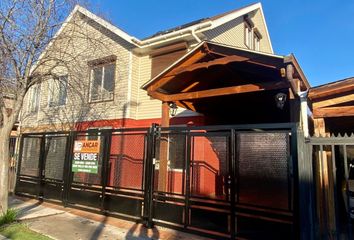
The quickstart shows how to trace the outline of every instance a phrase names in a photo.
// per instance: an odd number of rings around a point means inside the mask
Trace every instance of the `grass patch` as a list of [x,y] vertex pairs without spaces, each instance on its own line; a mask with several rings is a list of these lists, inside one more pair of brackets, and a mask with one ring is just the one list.
[[26,225],[19,223],[14,223],[16,224],[7,225],[0,227],[0,234],[12,240],[52,240],[52,239],[29,229]]
[[17,212],[15,209],[8,209],[6,213],[1,216],[0,217],[0,226],[14,222],[16,220]]

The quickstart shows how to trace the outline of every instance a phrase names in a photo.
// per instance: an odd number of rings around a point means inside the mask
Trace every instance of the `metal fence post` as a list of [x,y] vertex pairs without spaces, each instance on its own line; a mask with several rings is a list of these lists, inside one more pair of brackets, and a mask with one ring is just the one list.
[[44,170],[45,172],[45,167],[46,149],[46,137],[44,133],[41,137],[40,148],[39,163],[38,170],[39,184],[37,185],[38,189],[38,195],[37,197],[42,200],[43,198],[43,190],[45,182],[44,179],[45,175]]
[[144,204],[143,219],[144,225],[148,228],[152,228],[153,226],[153,220],[152,222],[153,214],[153,196],[154,172],[155,150],[156,140],[157,128],[157,124],[152,124],[152,125],[148,131],[147,138],[147,143],[146,145],[147,149],[144,176]]
[[190,176],[191,160],[191,156],[192,140],[191,142],[192,137],[190,133],[190,130],[188,130],[187,135],[186,148],[185,167],[186,180],[185,195],[185,207],[184,226],[186,229],[189,224],[189,211],[190,203],[189,205],[190,193]]
[[102,133],[104,137],[103,160],[102,158],[102,171],[101,178],[102,190],[101,207],[101,211],[105,211],[106,207],[105,206],[106,199],[105,196],[107,183],[108,173],[109,175],[108,169],[109,171],[108,167],[110,158],[111,140],[112,134],[112,130],[110,129],[106,130],[103,130]]
[[312,164],[312,156],[309,156],[308,146],[306,145],[304,135],[302,131],[297,131],[297,147],[298,173],[299,187],[298,191],[299,211],[299,221],[300,235],[300,239],[314,239],[314,225],[313,227],[314,220],[313,211],[314,213],[313,198],[313,193]]
[[75,136],[74,132],[70,132],[68,137],[66,147],[66,151],[64,167],[64,172],[63,176],[64,180],[63,202],[65,207],[69,206],[68,205],[68,201],[70,188],[71,180],[71,167],[73,147],[75,138]]
[[235,197],[236,193],[236,159],[237,161],[236,154],[236,134],[235,129],[231,129],[230,144],[229,142],[230,148],[230,155],[229,159],[230,163],[230,173],[229,173],[231,177],[230,180],[230,190],[231,196],[230,200],[231,204],[231,216],[230,227],[231,239],[235,239],[236,237],[237,232],[236,225],[236,201]]
[[18,150],[17,169],[16,167],[16,179],[14,189],[15,194],[17,193],[16,188],[20,179],[21,167],[23,151],[24,141],[25,136],[23,133],[20,138],[20,142]]

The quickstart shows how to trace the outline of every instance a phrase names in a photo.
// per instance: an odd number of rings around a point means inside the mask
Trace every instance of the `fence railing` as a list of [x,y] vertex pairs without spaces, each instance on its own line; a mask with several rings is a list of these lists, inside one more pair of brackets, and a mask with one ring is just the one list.
[[338,136],[316,137],[312,137],[306,140],[306,152],[308,160],[312,162],[313,173],[312,177],[315,203],[315,217],[314,221],[316,228],[316,238],[327,239],[352,239],[353,233],[353,229],[352,222],[354,218],[354,136],[342,136]]
[[176,127],[164,128],[154,125],[150,128],[93,130],[87,131],[40,133],[30,133],[22,135],[19,167],[16,190],[17,193],[59,202],[67,206],[75,206],[142,221],[149,227],[158,224],[221,237],[236,237],[255,238],[261,236],[271,238],[299,238],[301,218],[299,201],[302,197],[303,184],[299,179],[299,167],[305,164],[298,161],[296,124],[262,124],[258,125],[190,127]]

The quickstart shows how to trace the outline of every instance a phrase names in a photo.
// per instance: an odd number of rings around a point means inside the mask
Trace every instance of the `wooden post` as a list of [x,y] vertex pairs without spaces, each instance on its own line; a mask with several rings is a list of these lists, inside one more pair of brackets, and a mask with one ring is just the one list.
[[[328,146],[323,146],[323,151],[318,152],[318,161],[319,171],[316,177],[318,183],[316,192],[317,194],[318,214],[320,221],[320,229],[325,232],[321,232],[330,238],[328,239],[335,239],[336,226],[335,203],[334,181],[332,157],[332,153]],[[328,135],[325,128],[325,122],[323,118],[314,119],[315,135],[324,137]],[[324,221],[325,218],[328,221]]]
[[[163,136],[162,134],[160,141],[159,162],[159,166],[158,187],[158,191],[160,191],[164,192],[166,189],[166,183],[168,167],[168,135]],[[161,127],[169,127],[169,106],[168,102],[163,102],[162,105],[162,112]]]

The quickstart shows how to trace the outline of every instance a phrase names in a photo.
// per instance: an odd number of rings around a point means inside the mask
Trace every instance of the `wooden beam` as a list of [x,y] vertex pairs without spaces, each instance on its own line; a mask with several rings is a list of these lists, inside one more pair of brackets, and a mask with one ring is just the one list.
[[181,107],[185,108],[192,111],[196,112],[196,110],[192,102],[184,101],[178,102],[180,101],[176,102],[177,105]]
[[212,66],[219,65],[225,65],[232,62],[241,62],[249,60],[249,58],[233,55],[232,56],[228,56],[205,62],[198,63],[192,64],[188,66],[178,68],[175,72],[174,70],[174,75],[177,75],[186,72],[190,72],[199,69],[207,68]]
[[187,87],[182,90],[181,92],[186,92],[193,88],[194,87],[200,84],[200,81],[197,81],[193,83]]
[[336,94],[338,94],[351,91],[354,90],[354,82],[352,81],[345,84],[345,82],[339,84],[320,87],[311,89],[309,93],[309,98],[311,99],[315,99],[325,97]]
[[172,94],[169,95],[160,93],[155,91],[148,91],[148,95],[152,97],[160,100],[169,102],[174,101],[190,100],[197,99],[213,97],[219,96],[223,96],[236,94],[254,92],[268,90],[280,89],[289,88],[289,83],[282,81],[277,82],[266,82],[255,84],[249,84],[237,86],[228,87],[197,91],[195,92],[191,92]]
[[[163,135],[165,136],[161,136],[160,140],[159,159],[159,166],[158,185],[158,190],[164,192],[166,189],[167,180],[168,156],[168,135]],[[163,102],[162,105],[162,111],[161,126],[164,127],[169,127],[169,106],[168,102]]]
[[315,118],[314,121],[314,127],[315,135],[318,136],[324,136],[326,134],[325,127],[325,123],[323,118]]
[[169,73],[168,73],[162,78],[156,78],[153,82],[149,83],[148,87],[148,91],[153,91],[157,89],[165,84],[174,77],[174,72],[180,67],[184,67],[192,64],[196,62],[205,56],[207,54],[202,50],[204,49],[200,49],[199,51],[190,56],[181,63],[178,64],[180,65],[175,66],[171,69]]
[[344,106],[342,107],[333,107],[321,108],[317,108],[313,110],[313,114],[314,118],[333,117],[353,116],[354,116],[354,106]]
[[354,94],[350,94],[348,95],[347,95],[339,97],[329,99],[316,102],[313,103],[313,108],[320,108],[329,106],[338,104],[347,102],[354,101]]

